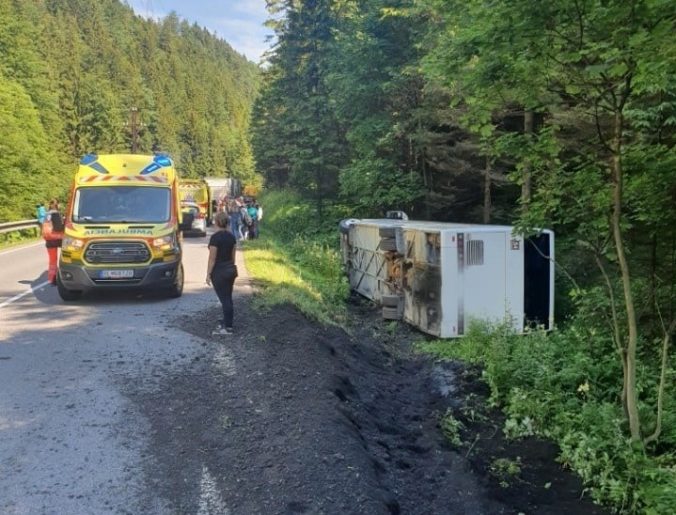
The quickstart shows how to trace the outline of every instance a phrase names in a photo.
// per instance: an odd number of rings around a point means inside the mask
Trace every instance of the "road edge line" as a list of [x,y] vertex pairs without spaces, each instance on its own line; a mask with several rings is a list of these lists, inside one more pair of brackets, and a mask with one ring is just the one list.
[[20,299],[29,294],[50,284],[49,280],[42,283],[34,287],[32,287],[28,290],[22,293],[18,294],[11,298],[1,303],[0,304],[0,309]]
[[33,248],[45,242],[42,241],[36,241],[36,242],[15,247],[8,248],[4,250],[0,249],[0,257],[4,255],[9,254],[23,250]]

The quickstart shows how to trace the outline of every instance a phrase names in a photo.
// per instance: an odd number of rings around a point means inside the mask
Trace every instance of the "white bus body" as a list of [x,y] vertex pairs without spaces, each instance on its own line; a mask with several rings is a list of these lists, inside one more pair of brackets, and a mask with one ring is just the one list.
[[554,232],[545,229],[536,236],[526,239],[514,233],[514,228],[509,226],[473,225],[386,219],[354,219],[341,222],[343,259],[352,289],[379,304],[385,295],[389,300],[398,295],[401,318],[427,333],[443,338],[464,336],[472,319],[501,323],[507,321],[519,333],[528,325],[534,323],[551,328],[554,322]]

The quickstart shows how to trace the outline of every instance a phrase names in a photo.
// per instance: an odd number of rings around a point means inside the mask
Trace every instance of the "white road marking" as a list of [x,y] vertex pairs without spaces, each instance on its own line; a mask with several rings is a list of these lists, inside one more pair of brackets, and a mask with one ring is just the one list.
[[29,294],[46,286],[50,284],[49,281],[46,281],[34,287],[33,287],[28,290],[9,299],[1,303],[0,304],[0,309],[24,297]]
[[4,251],[0,251],[0,256],[6,255],[11,253],[16,252],[34,247],[39,245],[43,245],[45,243],[42,241],[23,246],[12,248]]
[[200,482],[200,492],[199,505],[197,515],[229,515],[230,512],[226,506],[222,498],[215,479],[208,470],[206,466],[203,465],[201,481]]

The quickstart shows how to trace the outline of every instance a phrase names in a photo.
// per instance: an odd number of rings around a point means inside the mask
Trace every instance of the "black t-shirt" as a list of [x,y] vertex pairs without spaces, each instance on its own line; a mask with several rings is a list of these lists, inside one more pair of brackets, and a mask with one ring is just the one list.
[[233,250],[236,245],[236,240],[233,234],[228,231],[218,231],[212,235],[209,241],[209,246],[217,247],[216,265],[224,263],[233,263]]
[[47,219],[51,221],[52,225],[52,230],[56,232],[63,232],[65,229],[63,218],[58,211],[49,211],[48,214]]

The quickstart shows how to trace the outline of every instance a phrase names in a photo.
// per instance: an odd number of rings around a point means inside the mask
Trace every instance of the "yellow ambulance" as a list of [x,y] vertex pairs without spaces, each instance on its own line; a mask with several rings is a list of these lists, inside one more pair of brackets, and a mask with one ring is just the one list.
[[181,202],[186,203],[195,203],[199,208],[201,218],[206,219],[206,225],[210,225],[210,221],[212,216],[212,208],[208,185],[203,179],[185,179],[180,179],[179,194]]
[[179,297],[183,290],[184,276],[182,263],[181,220],[178,177],[172,160],[165,155],[136,155],[126,154],[104,155],[88,154],[81,159],[71,190],[66,215],[66,224],[57,278],[57,288],[62,299],[66,301],[76,300],[83,292],[115,288],[161,289],[172,297]]

